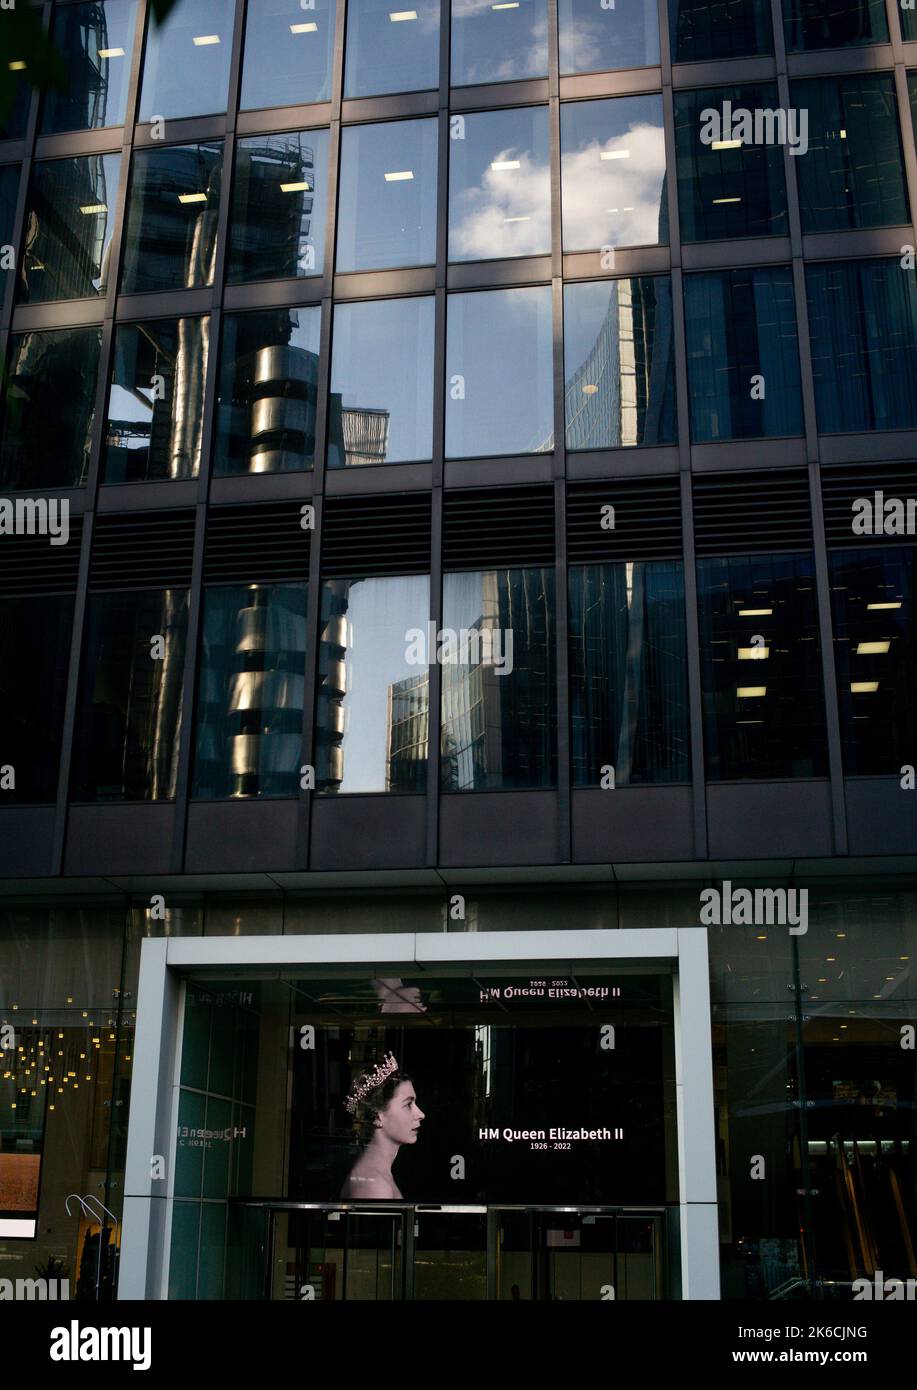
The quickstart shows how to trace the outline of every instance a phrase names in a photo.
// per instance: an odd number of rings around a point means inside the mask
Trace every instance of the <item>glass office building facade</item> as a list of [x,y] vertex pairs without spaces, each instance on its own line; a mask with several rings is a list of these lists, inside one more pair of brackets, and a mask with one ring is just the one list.
[[[160,28],[145,0],[61,0],[38,8],[71,73],[67,92],[33,93],[21,77],[0,128],[0,984],[0,1276],[66,1277],[75,1299],[849,1299],[857,1277],[917,1277],[917,788],[917,641],[910,623],[917,541],[917,28],[910,12],[862,0],[758,2],[556,0],[396,7],[373,0],[181,0]],[[391,1056],[410,1089],[389,1187],[368,1183],[352,1086]]]

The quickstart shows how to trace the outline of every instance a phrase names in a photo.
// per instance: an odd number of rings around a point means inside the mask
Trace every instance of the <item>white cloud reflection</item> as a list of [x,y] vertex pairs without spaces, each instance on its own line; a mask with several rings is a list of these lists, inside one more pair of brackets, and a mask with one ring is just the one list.
[[[479,186],[463,190],[453,202],[450,212],[449,256],[451,260],[479,260],[546,253],[550,252],[550,175],[548,163],[537,163],[531,156],[514,145],[494,153]],[[519,160],[519,169],[495,170],[493,164]]]
[[[601,245],[622,246],[652,245],[659,242],[661,202],[665,169],[664,137],[661,127],[639,121],[622,134],[600,141],[595,139],[582,149],[562,155],[562,186],[563,242],[565,251],[598,249]],[[619,157],[601,160],[602,151]]]

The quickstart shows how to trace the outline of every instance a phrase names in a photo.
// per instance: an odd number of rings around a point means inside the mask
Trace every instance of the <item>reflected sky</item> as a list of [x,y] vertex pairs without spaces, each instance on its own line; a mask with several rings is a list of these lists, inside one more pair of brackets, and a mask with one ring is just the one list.
[[167,21],[159,26],[150,13],[148,27],[138,119],[146,123],[156,116],[176,118],[226,111],[234,15],[234,0],[177,0]]
[[425,668],[406,663],[408,629],[419,627],[424,629],[429,615],[429,577],[425,576],[363,579],[350,584],[347,605],[346,692],[343,698],[344,721],[342,793],[386,791],[388,764],[389,689],[393,684],[422,675]]
[[447,319],[446,456],[450,458],[537,452],[553,449],[552,311],[549,286],[449,295]]
[[605,245],[618,246],[655,245],[668,240],[668,223],[665,202],[665,154],[661,95],[652,95],[562,104],[561,109],[561,148],[563,243],[565,252],[597,249]]
[[418,119],[344,128],[342,132],[336,270],[343,271],[398,268],[434,264],[436,243],[437,120]]
[[451,84],[455,86],[507,81],[547,75],[548,54],[546,0],[514,0],[510,3],[495,4],[492,0],[453,0],[451,30]]
[[461,138],[450,139],[449,260],[466,261],[548,253],[550,249],[550,185],[548,112],[545,106],[467,115]]
[[395,92],[417,91],[437,88],[439,81],[439,37],[440,9],[439,0],[413,0],[402,8],[388,0],[349,0],[347,12],[346,58],[344,95],[348,98]]
[[583,72],[608,71],[656,65],[659,61],[658,11],[654,0],[615,0],[614,7],[602,8],[597,0],[559,0],[558,7],[560,58],[560,72],[570,74]]
[[335,24],[335,0],[311,0],[310,8],[304,11],[300,0],[256,0],[247,7],[240,107],[246,109],[303,104],[329,100],[331,93],[331,63]]
[[342,467],[345,451],[348,463],[420,461],[432,458],[434,300],[431,295],[422,297],[337,305],[334,310],[331,390],[332,394],[328,466]]

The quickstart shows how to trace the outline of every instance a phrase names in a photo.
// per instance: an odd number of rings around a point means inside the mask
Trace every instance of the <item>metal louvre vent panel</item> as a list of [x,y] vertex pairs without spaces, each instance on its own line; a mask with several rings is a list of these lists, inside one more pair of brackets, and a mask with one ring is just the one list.
[[265,505],[212,508],[208,515],[205,545],[204,574],[205,583],[304,582],[308,579],[311,530],[303,527],[302,505],[299,501]]
[[429,573],[431,557],[431,498],[429,494],[418,493],[354,498],[330,497],[325,500],[322,525],[321,574],[326,578],[343,577],[352,578]]
[[693,480],[694,531],[697,557],[804,550],[810,549],[813,543],[808,476],[803,470],[777,470],[767,473],[749,472],[695,476]]
[[121,589],[185,587],[191,582],[194,542],[195,510],[187,510],[136,514],[101,515],[96,517],[90,563],[90,588],[112,591]]
[[549,485],[495,489],[470,489],[447,492],[444,497],[443,526],[443,568],[448,571],[484,569],[498,566],[502,568],[553,564],[555,556],[555,532],[553,490]]
[[[581,563],[682,558],[682,528],[679,478],[672,476],[663,478],[613,480],[570,486],[567,490],[567,545],[569,563]],[[603,507],[614,507],[614,527],[603,526]]]
[[49,535],[5,535],[0,538],[0,597],[75,592],[77,587],[81,546],[82,516],[69,516],[69,537],[66,545],[51,545]]
[[913,540],[906,535],[876,534],[871,537],[854,535],[852,528],[854,502],[861,497],[874,504],[875,492],[882,492],[885,500],[893,498],[906,502],[917,497],[917,463],[909,462],[903,464],[838,466],[821,468],[823,507],[827,545],[848,547],[868,541],[873,544],[910,544]]

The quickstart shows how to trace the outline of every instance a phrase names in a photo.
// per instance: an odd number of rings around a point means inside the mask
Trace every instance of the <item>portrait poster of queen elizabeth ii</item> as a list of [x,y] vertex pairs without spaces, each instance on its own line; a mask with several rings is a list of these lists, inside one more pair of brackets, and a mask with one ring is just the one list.
[[395,1055],[389,1051],[376,1066],[356,1077],[344,1102],[344,1108],[351,1117],[361,1151],[349,1172],[340,1193],[341,1199],[403,1199],[392,1169],[403,1146],[417,1144],[425,1116],[419,1105],[413,1079],[401,1069]]

